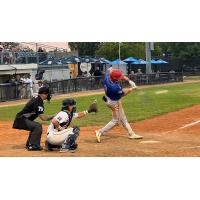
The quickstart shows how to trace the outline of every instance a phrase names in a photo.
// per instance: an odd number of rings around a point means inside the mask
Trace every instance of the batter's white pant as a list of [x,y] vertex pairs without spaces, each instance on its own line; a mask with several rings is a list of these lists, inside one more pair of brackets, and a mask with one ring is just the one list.
[[101,134],[104,134],[110,130],[115,126],[119,124],[122,124],[123,126],[127,131],[129,136],[130,136],[134,133],[129,123],[128,122],[126,117],[124,111],[121,100],[118,101],[114,101],[110,99],[107,97],[107,101],[106,104],[112,111],[112,119],[106,126],[99,130]]
[[50,144],[55,145],[62,145],[65,140],[67,139],[70,134],[74,134],[73,132],[73,128],[69,128],[65,129],[61,131],[53,131],[55,130],[50,131],[48,135],[47,136],[47,140]]

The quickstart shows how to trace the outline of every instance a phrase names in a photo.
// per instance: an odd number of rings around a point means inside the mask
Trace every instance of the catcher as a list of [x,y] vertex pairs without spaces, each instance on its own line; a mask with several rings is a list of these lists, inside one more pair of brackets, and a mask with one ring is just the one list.
[[[104,82],[103,83],[105,92],[105,96],[103,96],[103,100],[105,101],[107,106],[111,109],[112,113],[112,120],[104,127],[99,130],[96,130],[96,137],[98,142],[101,142],[101,136],[103,135],[110,130],[115,126],[118,124],[122,124],[125,129],[126,129],[128,133],[128,137],[131,139],[140,139],[143,137],[142,136],[135,134],[127,120],[126,116],[125,115],[121,101],[121,98],[127,95],[137,88],[134,82],[130,80],[129,79],[128,77],[124,76],[122,72],[120,70],[110,67],[107,71],[107,72],[104,78]],[[118,81],[123,80],[129,82],[131,88],[127,89],[122,89]]]
[[59,148],[61,153],[62,152],[68,152],[66,151],[74,152],[77,148],[78,144],[77,146],[76,140],[79,135],[80,131],[80,128],[76,126],[69,128],[70,122],[71,124],[72,119],[76,118],[80,118],[85,116],[89,113],[96,112],[94,113],[98,112],[97,104],[95,100],[89,107],[89,109],[82,112],[77,113],[76,110],[76,101],[73,99],[69,98],[64,100],[63,99],[61,110],[52,120],[51,123],[48,128],[47,133],[47,139],[45,143],[46,149],[48,151],[53,151],[54,148]]

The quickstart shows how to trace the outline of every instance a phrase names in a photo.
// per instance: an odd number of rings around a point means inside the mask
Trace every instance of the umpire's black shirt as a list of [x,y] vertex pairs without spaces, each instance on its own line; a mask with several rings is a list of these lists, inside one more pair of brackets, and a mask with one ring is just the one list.
[[13,126],[13,128],[22,129],[24,128],[24,124],[26,119],[33,121],[39,116],[37,115],[43,114],[44,112],[44,104],[42,98],[39,96],[35,97],[33,97],[25,106],[19,113],[17,113]]

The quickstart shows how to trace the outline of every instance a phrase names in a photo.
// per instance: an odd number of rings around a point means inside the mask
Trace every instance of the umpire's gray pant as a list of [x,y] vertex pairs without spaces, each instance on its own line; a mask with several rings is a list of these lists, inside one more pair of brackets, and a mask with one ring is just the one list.
[[30,119],[25,119],[26,129],[27,130],[29,130],[30,131],[29,136],[26,143],[26,146],[32,145],[36,145],[40,146],[42,131],[42,125],[37,122],[29,120]]

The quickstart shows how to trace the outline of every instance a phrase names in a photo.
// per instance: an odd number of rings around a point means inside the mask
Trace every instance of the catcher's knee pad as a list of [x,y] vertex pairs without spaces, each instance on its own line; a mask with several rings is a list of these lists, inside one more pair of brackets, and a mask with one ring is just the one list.
[[77,134],[70,134],[66,140],[65,139],[64,144],[70,147],[75,145],[75,142],[78,136]]
[[80,128],[78,126],[74,126],[73,128],[73,132],[75,136],[76,134],[76,139],[78,137],[80,132]]

